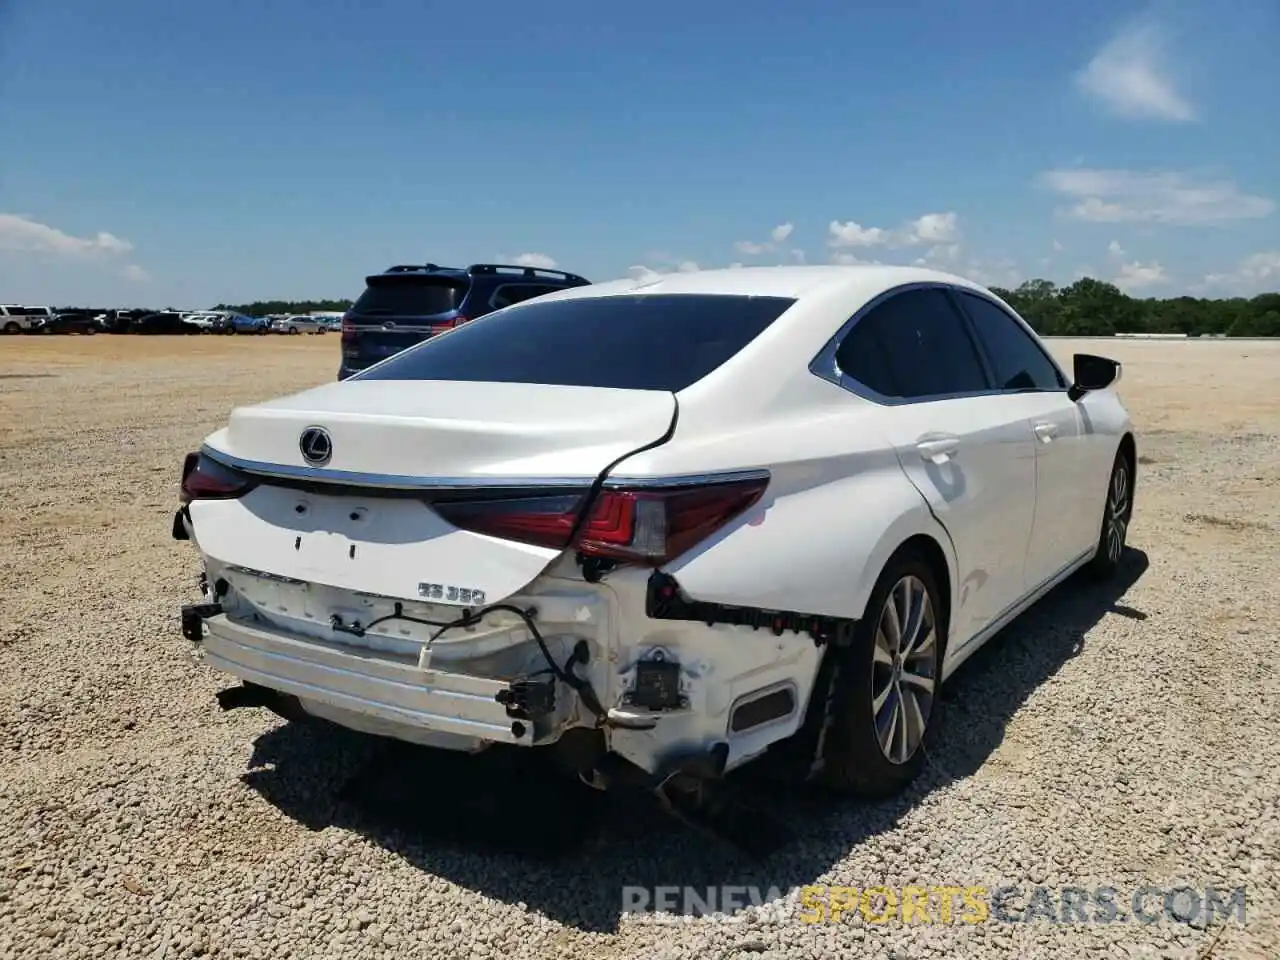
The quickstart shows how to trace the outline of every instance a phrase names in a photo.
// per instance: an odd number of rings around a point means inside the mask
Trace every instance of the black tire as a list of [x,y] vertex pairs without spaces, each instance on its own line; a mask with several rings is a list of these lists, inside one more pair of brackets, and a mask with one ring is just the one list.
[[[856,624],[849,646],[829,648],[819,673],[806,725],[813,733],[811,757],[818,762],[811,779],[818,785],[844,795],[868,799],[882,799],[901,792],[918,774],[925,760],[925,747],[937,725],[941,702],[938,687],[947,638],[947,611],[932,566],[917,552],[908,548],[891,558],[877,582],[867,605],[867,615]],[[881,744],[874,703],[877,691],[903,672],[876,662],[877,636],[891,593],[903,583],[919,586],[928,603],[920,616],[932,618],[932,640],[926,643],[928,655],[910,658],[914,673],[931,680],[931,689],[907,685],[920,714],[913,714],[924,726],[915,747],[892,760]],[[890,691],[879,712],[880,723],[887,729],[894,710],[894,694]],[[908,709],[904,698],[900,709]]]
[[3,327],[3,332],[7,335],[15,335],[21,333],[21,328],[15,321],[8,321]]
[[1109,478],[1104,501],[1100,531],[1095,553],[1086,568],[1090,576],[1099,580],[1108,580],[1116,575],[1126,546],[1128,529],[1132,519],[1134,480],[1134,466],[1125,449],[1117,452]]

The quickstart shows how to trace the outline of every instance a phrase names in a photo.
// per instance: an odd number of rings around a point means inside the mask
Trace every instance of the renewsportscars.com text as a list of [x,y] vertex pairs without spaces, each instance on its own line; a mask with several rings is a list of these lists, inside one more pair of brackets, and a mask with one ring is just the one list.
[[728,886],[699,888],[674,886],[623,887],[622,911],[634,918],[657,922],[684,922],[700,916],[715,916],[728,923],[746,920],[745,908],[759,907],[758,922],[837,923],[843,922],[923,924],[1041,923],[1070,924],[1153,923],[1208,924],[1220,919],[1245,924],[1246,888],[1232,888],[1146,885],[1128,889],[1106,886],[936,885],[858,887],[811,885],[784,891],[776,887]]

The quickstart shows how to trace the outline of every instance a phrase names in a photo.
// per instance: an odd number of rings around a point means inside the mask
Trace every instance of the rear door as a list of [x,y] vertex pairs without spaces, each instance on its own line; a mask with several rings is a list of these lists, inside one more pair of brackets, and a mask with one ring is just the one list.
[[847,334],[837,353],[837,364],[855,391],[884,406],[881,421],[906,473],[950,535],[959,566],[953,613],[953,653],[1024,594],[1024,565],[1035,509],[1035,441],[1029,422],[1015,400],[991,392],[989,378],[965,322],[942,287],[923,287],[898,292],[871,309]]
[[972,321],[976,334],[992,368],[996,387],[1024,412],[1035,436],[1037,497],[1034,522],[1027,557],[1027,577],[1029,590],[1049,579],[1096,542],[1101,517],[1098,509],[1100,484],[1092,482],[1088,464],[1092,430],[1082,416],[1079,406],[1068,397],[1068,381],[1045,351],[1021,325],[993,301],[973,293],[957,292],[957,299]]
[[469,290],[471,281],[467,277],[408,273],[369,276],[366,280],[366,288],[347,314],[350,330],[344,337],[342,348],[344,367],[361,369],[385,359],[432,336],[451,322]]

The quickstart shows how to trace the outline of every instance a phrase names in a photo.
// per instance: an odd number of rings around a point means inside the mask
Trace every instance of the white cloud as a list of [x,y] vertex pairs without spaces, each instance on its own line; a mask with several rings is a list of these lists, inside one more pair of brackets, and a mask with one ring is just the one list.
[[516,265],[535,268],[551,269],[556,267],[557,261],[545,253],[535,252],[526,252],[518,255],[512,259],[512,263]]
[[877,265],[881,264],[881,260],[874,260],[864,259],[852,253],[844,252],[835,252],[831,255],[830,259],[833,264],[848,265]]
[[91,237],[84,238],[71,235],[21,214],[0,213],[0,250],[19,253],[48,253],[65,256],[105,255],[114,256],[127,254],[135,248],[131,243],[108,232],[100,232]]
[[907,243],[948,243],[954,241],[958,235],[958,217],[953,211],[944,213],[930,213],[922,215],[910,224],[907,234]]
[[646,281],[674,272],[696,272],[703,268],[694,260],[677,258],[664,251],[651,251],[645,257],[650,263],[632,265],[628,270],[630,276],[638,280]]
[[794,226],[790,221],[776,226],[770,231],[770,241],[758,242],[746,240],[736,241],[735,248],[738,252],[746,256],[758,256],[775,250],[789,238],[794,231]]
[[136,264],[129,264],[124,267],[121,274],[124,278],[133,282],[144,283],[148,282],[152,279],[149,273],[143,268]]
[[831,247],[867,247],[880,245],[888,241],[888,233],[884,229],[873,227],[864,227],[852,220],[842,223],[837,220],[832,220],[829,225],[828,230],[830,237],[828,242]]
[[1077,202],[1061,213],[1073,219],[1107,223],[1141,222],[1188,226],[1210,224],[1269,216],[1276,207],[1271,199],[1242,193],[1234,183],[1224,180],[1197,180],[1187,173],[1172,171],[1135,171],[1119,169],[1061,168],[1044,172],[1039,179],[1048,188]]
[[744,267],[744,263],[736,261],[729,264],[729,269],[740,269]]
[[1052,243],[1052,248],[1055,253],[1059,253],[1064,251],[1065,249],[1064,245],[1059,241],[1055,239]]
[[969,258],[961,269],[953,269],[954,272],[975,282],[988,287],[996,286],[1008,289],[1013,289],[1020,285],[1026,278],[1013,259],[1005,257],[995,258]]
[[633,265],[628,268],[628,274],[632,279],[642,282],[646,282],[660,278],[662,274],[644,265]]
[[1252,296],[1260,293],[1280,291],[1280,249],[1255,253],[1243,259],[1235,270],[1223,273],[1211,273],[1205,276],[1203,282],[1195,285],[1193,289],[1200,293],[1223,293],[1240,296]]
[[1132,23],[1121,29],[1074,77],[1075,84],[1084,93],[1118,116],[1131,119],[1150,118],[1180,122],[1196,119],[1196,109],[1176,88],[1166,50],[1166,37],[1156,24]]
[[1137,261],[1122,263],[1118,274],[1113,282],[1124,291],[1132,293],[1140,291],[1148,287],[1169,282],[1170,278],[1163,267],[1157,260],[1145,264]]
[[1124,256],[1125,251],[1118,240],[1113,239],[1108,246],[1108,251],[1110,255],[1120,257]]
[[957,215],[953,212],[927,213],[906,223],[895,230],[864,226],[852,220],[844,222],[833,220],[828,225],[828,246],[835,248],[883,246],[948,245],[955,243],[960,234]]
[[792,249],[790,252],[791,257],[796,264],[806,264],[806,252],[802,249]]

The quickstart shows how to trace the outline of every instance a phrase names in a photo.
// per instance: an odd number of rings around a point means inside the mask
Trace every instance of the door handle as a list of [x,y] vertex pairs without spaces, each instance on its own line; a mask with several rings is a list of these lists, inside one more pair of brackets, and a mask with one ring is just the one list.
[[918,440],[916,447],[919,453],[925,459],[938,464],[945,462],[959,447],[959,438],[954,436],[941,436]]
[[1057,425],[1050,422],[1041,422],[1034,424],[1033,429],[1038,439],[1046,443],[1051,441],[1056,435],[1058,431]]

